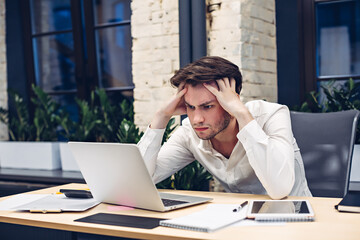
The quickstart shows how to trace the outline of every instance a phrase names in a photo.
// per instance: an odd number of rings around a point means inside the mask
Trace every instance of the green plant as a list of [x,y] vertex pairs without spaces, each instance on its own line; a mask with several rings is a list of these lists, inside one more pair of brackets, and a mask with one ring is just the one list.
[[323,87],[324,92],[327,98],[326,106],[325,107],[326,111],[338,111],[354,109],[359,110],[360,108],[360,82],[355,83],[351,78],[349,81],[339,88],[334,87],[334,81],[327,86]]
[[143,134],[144,133],[139,131],[139,130],[134,123],[135,122],[125,119],[123,119],[118,129],[117,135],[117,141],[123,143],[138,143],[141,138]]
[[[95,126],[100,123],[100,121],[97,117],[93,107],[93,104],[89,104],[88,102],[84,100],[76,99],[76,102],[78,106],[79,112],[79,121],[77,122],[73,122],[69,121],[68,123],[69,125],[68,129],[73,129],[73,131],[69,130],[69,135],[66,137],[70,140],[83,141],[97,141],[96,136],[94,132]],[[94,95],[92,94],[91,93],[92,97],[90,98],[94,99]]]
[[[331,81],[327,84],[322,86],[321,87],[326,97],[321,102],[319,101],[320,95],[318,92],[313,91],[307,94],[306,100],[300,107],[296,107],[292,108],[292,110],[304,112],[334,112],[353,109],[360,110],[360,82],[354,82],[354,80],[350,78],[345,84],[339,86],[335,86],[335,81]],[[360,143],[360,121],[357,130],[357,134],[356,143]]]
[[182,170],[176,173],[175,172],[174,181],[174,188],[180,190],[199,190],[208,191],[209,189],[209,182],[212,178],[212,175],[205,170],[201,164],[197,161],[194,161]]
[[161,145],[162,145],[167,141],[174,130],[176,129],[177,125],[175,123],[175,119],[173,118],[171,118],[167,125],[165,130],[164,133]]
[[306,93],[306,100],[299,106],[294,106],[289,108],[294,111],[305,112],[321,112],[323,111],[323,107],[321,105],[318,101],[319,93],[315,92],[316,91],[312,91],[308,93]]
[[140,139],[143,133],[136,127],[133,121],[133,106],[129,100],[124,99],[118,104],[114,104],[107,95],[104,89],[97,89],[91,93],[89,102],[84,100],[76,99],[79,111],[79,121],[75,122],[65,118],[61,123],[61,125],[64,130],[64,135],[68,140],[99,142],[116,142],[137,143]]
[[213,178],[211,174],[205,170],[203,166],[199,162],[195,160],[195,161],[191,163],[184,168],[174,174],[161,182],[157,184],[157,188],[162,189],[169,189],[186,190],[209,191],[209,181]]
[[28,109],[23,99],[17,93],[13,92],[9,92],[10,99],[14,102],[15,110],[14,114],[11,115],[9,111],[3,108],[0,108],[0,121],[4,123],[8,126],[9,135],[11,140],[16,141],[27,141],[34,140],[34,126],[30,123],[30,119]]
[[90,102],[84,100],[76,99],[79,112],[79,121],[72,121],[68,112],[67,112],[47,94],[41,88],[36,86],[31,86],[35,97],[31,98],[35,111],[31,118],[27,106],[19,94],[9,91],[10,98],[14,103],[14,110],[12,114],[4,108],[0,108],[0,121],[8,125],[10,140],[17,141],[57,141],[61,136],[66,139],[80,141],[115,142],[131,142],[136,143],[141,138],[142,134],[133,122],[133,108],[131,102],[125,99],[117,105],[112,103],[103,89],[97,89],[91,93]]
[[54,101],[50,96],[43,91],[40,87],[32,85],[32,88],[36,96],[37,97],[31,99],[35,106],[35,111],[33,121],[36,131],[36,136],[35,141],[55,141],[58,139],[57,132],[57,127],[61,119],[62,111],[59,104]]
[[59,124],[61,117],[64,114],[59,105],[52,99],[39,87],[32,85],[32,89],[35,95],[36,96],[30,100],[34,103],[35,110],[33,118],[31,118],[27,106],[22,98],[17,93],[11,92],[9,95],[15,106],[15,110],[13,114],[2,108],[0,110],[0,121],[8,125],[10,140],[17,141],[57,141],[57,127]]

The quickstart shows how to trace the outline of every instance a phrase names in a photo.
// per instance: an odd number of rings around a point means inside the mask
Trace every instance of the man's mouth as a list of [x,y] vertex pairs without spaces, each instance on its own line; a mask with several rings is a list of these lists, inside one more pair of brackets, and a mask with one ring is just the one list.
[[195,130],[199,132],[200,132],[204,131],[208,129],[208,127],[195,127]]

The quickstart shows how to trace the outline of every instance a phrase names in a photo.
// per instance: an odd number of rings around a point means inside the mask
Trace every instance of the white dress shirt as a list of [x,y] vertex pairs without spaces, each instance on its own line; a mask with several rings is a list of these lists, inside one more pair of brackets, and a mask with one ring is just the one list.
[[160,182],[195,160],[199,161],[205,169],[221,182],[226,191],[231,192],[259,194],[267,194],[274,199],[279,199],[289,195],[298,196],[311,196],[305,176],[303,163],[300,152],[292,133],[289,109],[284,105],[257,100],[245,104],[254,119],[237,133],[238,141],[228,159],[214,149],[210,141],[198,138],[188,119],[184,120],[163,146],[161,145],[164,129],[154,129],[148,128],[138,144],[148,169],[155,183]]

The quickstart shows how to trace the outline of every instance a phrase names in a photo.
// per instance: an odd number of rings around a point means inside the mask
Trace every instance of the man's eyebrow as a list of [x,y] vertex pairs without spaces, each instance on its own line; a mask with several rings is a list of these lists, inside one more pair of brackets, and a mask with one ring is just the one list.
[[[214,100],[210,100],[210,101],[205,102],[199,105],[200,106],[205,106],[209,104],[214,102]],[[194,106],[190,104],[185,101],[185,104],[190,106]]]
[[185,104],[191,106],[191,105],[184,100]]
[[214,100],[210,100],[210,101],[205,102],[199,105],[200,106],[205,106],[210,104],[214,102]]

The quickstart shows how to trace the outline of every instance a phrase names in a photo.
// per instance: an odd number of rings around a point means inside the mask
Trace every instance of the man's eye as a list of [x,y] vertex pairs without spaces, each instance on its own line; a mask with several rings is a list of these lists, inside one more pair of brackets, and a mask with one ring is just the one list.
[[194,106],[186,105],[186,108],[190,109],[194,109]]
[[213,107],[213,105],[208,105],[204,106],[204,109],[209,109]]

